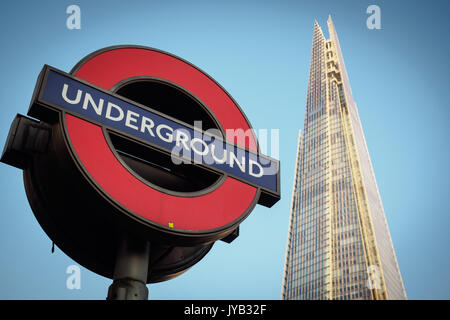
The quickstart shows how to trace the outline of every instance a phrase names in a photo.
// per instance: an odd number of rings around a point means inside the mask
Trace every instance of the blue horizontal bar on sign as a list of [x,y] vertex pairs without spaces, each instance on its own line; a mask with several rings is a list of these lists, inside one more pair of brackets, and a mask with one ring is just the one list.
[[174,162],[194,162],[215,171],[226,173],[245,182],[262,188],[279,196],[279,161],[225,141],[220,137],[208,134],[193,127],[171,118],[149,108],[87,83],[73,76],[48,66],[44,66],[43,76],[39,91],[35,93],[38,103],[76,115],[127,136],[133,138],[171,154]]

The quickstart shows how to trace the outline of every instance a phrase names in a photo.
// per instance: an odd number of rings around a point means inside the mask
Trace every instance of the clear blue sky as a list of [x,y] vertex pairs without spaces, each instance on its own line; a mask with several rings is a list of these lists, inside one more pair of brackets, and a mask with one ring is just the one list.
[[[38,73],[45,63],[68,72],[84,55],[103,47],[121,44],[135,44],[155,47],[175,54],[195,64],[216,79],[238,102],[255,128],[280,129],[280,157],[282,172],[282,200],[269,210],[259,205],[241,226],[241,235],[231,244],[217,243],[207,257],[183,275],[173,280],[149,286],[150,299],[280,299],[281,286],[298,130],[303,127],[308,72],[314,19],[318,21],[327,35],[326,20],[331,13],[339,36],[354,96],[360,115],[408,298],[413,299],[450,299],[450,234],[449,109],[450,93],[448,79],[450,72],[449,53],[450,1],[190,1],[28,1],[18,0],[2,4],[0,15],[0,58],[0,143],[2,148],[15,113],[26,113]],[[51,255],[51,241],[42,230],[34,217],[26,199],[20,170],[0,163],[0,299],[104,299],[111,281],[81,268],[81,290],[67,290],[65,269],[74,262],[58,249]],[[81,30],[67,30],[65,9],[73,3],[81,7]],[[381,30],[369,30],[366,26],[366,7],[377,3],[381,9]]]

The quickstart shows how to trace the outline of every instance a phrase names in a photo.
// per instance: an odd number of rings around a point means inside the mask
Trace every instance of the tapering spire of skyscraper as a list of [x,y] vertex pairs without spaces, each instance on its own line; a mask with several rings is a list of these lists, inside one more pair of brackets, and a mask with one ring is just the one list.
[[330,39],[326,40],[318,23],[314,21],[314,28],[303,135],[299,139],[286,258],[282,289],[282,299],[406,299],[406,294],[396,258],[358,113],[352,94],[337,34],[330,15],[328,25]]

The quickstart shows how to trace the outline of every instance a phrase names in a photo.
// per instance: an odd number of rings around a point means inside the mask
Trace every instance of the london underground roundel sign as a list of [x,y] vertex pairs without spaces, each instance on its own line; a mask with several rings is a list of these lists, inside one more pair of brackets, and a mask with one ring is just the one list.
[[27,195],[36,217],[51,239],[70,256],[95,272],[111,277],[117,235],[124,232],[133,234],[152,243],[152,277],[149,282],[160,281],[178,274],[204,256],[217,239],[230,240],[237,235],[237,227],[248,215],[257,203],[270,207],[280,199],[279,162],[259,153],[257,142],[249,123],[239,106],[219,84],[195,66],[173,55],[151,48],[136,46],[115,46],[96,51],[79,62],[69,74],[45,64],[40,73],[27,115],[40,121],[18,115],[13,123],[1,161],[23,169]]

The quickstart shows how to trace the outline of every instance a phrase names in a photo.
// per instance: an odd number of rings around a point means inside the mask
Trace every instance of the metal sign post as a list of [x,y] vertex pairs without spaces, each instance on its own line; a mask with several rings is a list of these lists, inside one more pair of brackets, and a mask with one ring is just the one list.
[[148,289],[146,285],[148,276],[150,252],[150,243],[147,241],[143,241],[140,239],[135,239],[127,235],[123,235],[119,247],[114,269],[113,284],[109,287],[107,300],[144,300],[148,299]]

